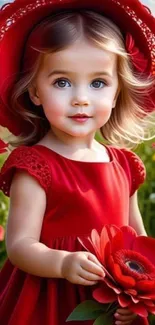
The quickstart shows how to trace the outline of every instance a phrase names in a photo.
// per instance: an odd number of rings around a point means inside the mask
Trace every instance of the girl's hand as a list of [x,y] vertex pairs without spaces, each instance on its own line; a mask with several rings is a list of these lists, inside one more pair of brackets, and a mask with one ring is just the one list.
[[114,315],[116,319],[115,324],[118,325],[127,325],[132,324],[133,320],[135,319],[137,315],[131,312],[129,309],[125,308],[119,308]]
[[62,267],[62,277],[75,284],[88,286],[96,284],[99,280],[103,279],[104,275],[104,272],[100,263],[94,255],[88,252],[74,252],[69,254],[63,258]]

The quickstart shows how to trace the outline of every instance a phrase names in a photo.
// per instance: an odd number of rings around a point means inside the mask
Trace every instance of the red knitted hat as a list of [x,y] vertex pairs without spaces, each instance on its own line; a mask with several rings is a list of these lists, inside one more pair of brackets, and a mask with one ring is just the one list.
[[[0,11],[0,60],[1,64],[0,71],[0,125],[8,128],[13,134],[18,135],[21,133],[28,133],[30,128],[29,124],[11,112],[9,102],[10,96],[10,92],[16,80],[17,75],[20,71],[21,61],[23,57],[23,53],[27,39],[34,26],[47,17],[56,12],[71,9],[88,9],[97,11],[112,20],[121,30],[125,38],[127,34],[130,34],[134,40],[136,47],[147,63],[147,75],[155,74],[155,19],[147,8],[141,4],[140,0],[15,0],[13,3],[4,5]],[[145,106],[143,110],[148,110]]]

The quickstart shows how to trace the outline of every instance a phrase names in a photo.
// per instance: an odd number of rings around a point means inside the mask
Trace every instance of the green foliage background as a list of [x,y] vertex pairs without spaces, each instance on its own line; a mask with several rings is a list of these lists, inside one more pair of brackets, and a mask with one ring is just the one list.
[[[155,149],[152,148],[151,142],[148,142],[139,146],[136,152],[141,158],[146,166],[147,176],[145,183],[141,187],[138,194],[139,198],[139,205],[142,215],[145,227],[147,232],[149,236],[155,237]],[[0,224],[5,227],[6,223],[8,210],[9,200],[4,196],[2,192],[0,192]],[[4,241],[0,243],[0,268],[1,268],[6,258],[6,252],[5,245]],[[1,167],[7,155],[0,155],[0,167]],[[155,317],[150,317],[150,325],[155,325]]]
[[146,180],[144,184],[141,187],[138,193],[139,197],[139,205],[142,215],[145,227],[148,235],[155,237],[155,146],[154,149],[151,147],[151,143],[148,144],[142,144],[137,151],[137,154],[140,156],[144,163],[146,168],[147,174]]

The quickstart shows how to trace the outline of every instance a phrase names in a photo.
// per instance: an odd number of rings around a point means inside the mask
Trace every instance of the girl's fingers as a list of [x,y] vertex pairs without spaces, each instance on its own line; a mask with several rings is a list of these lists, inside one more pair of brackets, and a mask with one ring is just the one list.
[[116,319],[115,324],[118,325],[128,325],[132,324],[133,320],[135,319],[137,315],[132,312],[129,309],[125,308],[127,309],[119,308],[121,309],[117,309],[116,313],[114,315]]
[[116,312],[117,314],[128,315],[137,315],[133,313],[130,309],[124,308],[120,308],[119,309],[118,308]]
[[117,313],[114,315],[117,320],[121,321],[125,321],[129,322],[134,320],[136,316],[135,314],[126,315],[122,315]]
[[87,286],[91,286],[97,284],[98,281],[90,281],[85,279],[81,277],[80,276],[78,281],[76,281],[76,284]]
[[93,273],[101,277],[104,277],[104,272],[101,267],[96,264],[93,262],[89,260],[83,260],[81,264],[81,268],[88,272]]
[[101,277],[98,275],[94,273],[91,273],[87,271],[82,268],[81,269],[79,272],[79,276],[85,279],[85,280],[92,281],[97,281],[101,280]]
[[102,265],[99,261],[95,255],[91,254],[89,254],[88,257],[88,259],[101,267],[102,267]]

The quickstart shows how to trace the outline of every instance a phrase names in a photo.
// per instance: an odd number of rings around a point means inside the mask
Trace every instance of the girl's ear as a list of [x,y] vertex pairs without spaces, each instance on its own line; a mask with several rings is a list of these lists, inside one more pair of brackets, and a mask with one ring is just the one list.
[[40,100],[38,95],[37,90],[35,86],[36,85],[31,85],[28,89],[29,96],[31,100],[36,106],[40,106],[41,105]]

